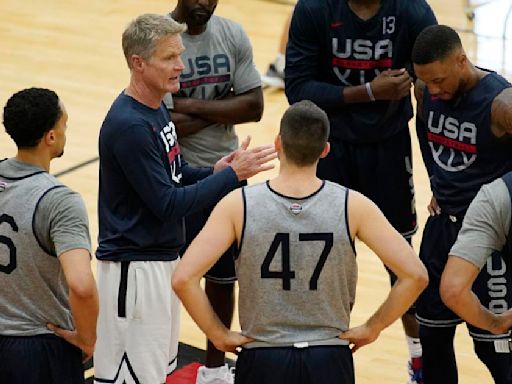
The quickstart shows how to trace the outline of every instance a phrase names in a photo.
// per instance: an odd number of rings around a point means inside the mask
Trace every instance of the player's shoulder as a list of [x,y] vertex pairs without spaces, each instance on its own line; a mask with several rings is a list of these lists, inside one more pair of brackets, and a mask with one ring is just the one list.
[[[420,17],[424,15],[426,11],[431,10],[430,5],[424,0],[394,0],[397,4],[400,10],[404,11],[408,16],[415,17]],[[409,22],[413,22],[416,20],[409,20]]]
[[330,0],[299,0],[295,8],[300,12],[306,12],[312,16],[318,16],[321,14],[327,13],[332,6],[330,3]]
[[103,122],[100,132],[100,137],[104,140],[112,136],[117,138],[121,133],[139,139],[147,134],[150,129],[140,129],[141,127],[152,128],[152,124],[155,117],[154,111],[125,95],[121,94],[114,102],[108,112]]
[[64,207],[84,206],[84,201],[81,195],[67,186],[57,181],[54,186],[48,189],[41,201],[41,206],[66,208]]
[[226,18],[221,16],[213,15],[209,21],[211,29],[214,34],[227,34],[236,37],[238,33],[245,33],[243,26],[239,23],[231,19]]
[[504,88],[501,92],[497,94],[494,100],[500,102],[505,103],[509,108],[512,107],[512,87],[506,87],[508,88]]
[[337,183],[327,180],[325,180],[324,183],[324,187],[326,191],[333,191],[336,193],[347,194],[349,193],[349,189],[346,187]]

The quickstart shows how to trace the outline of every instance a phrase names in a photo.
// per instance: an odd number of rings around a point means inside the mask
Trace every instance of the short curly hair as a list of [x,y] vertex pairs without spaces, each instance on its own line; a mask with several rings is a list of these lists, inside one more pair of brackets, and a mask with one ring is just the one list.
[[433,63],[437,61],[441,61],[445,59],[457,49],[462,48],[462,44],[459,36],[453,28],[445,25],[431,25],[423,30],[417,37],[412,50],[412,60],[414,64],[424,65]]
[[54,91],[47,89],[34,87],[19,91],[10,97],[4,108],[3,117],[3,122],[6,131],[11,137],[19,148],[29,148],[37,146],[44,134],[54,127],[57,122],[61,117],[63,112],[59,103],[59,98]]

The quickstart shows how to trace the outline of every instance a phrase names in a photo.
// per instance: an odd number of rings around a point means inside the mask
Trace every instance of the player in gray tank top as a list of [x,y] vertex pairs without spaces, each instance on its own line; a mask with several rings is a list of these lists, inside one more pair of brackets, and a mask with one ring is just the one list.
[[8,101],[4,109],[4,123],[6,130],[18,147],[16,157],[0,161],[0,293],[0,383],[19,384],[76,384],[84,382],[83,359],[89,359],[92,355],[96,339],[96,322],[98,311],[97,291],[90,264],[90,242],[86,210],[82,198],[49,174],[50,160],[62,156],[66,137],[67,112],[56,94],[48,89],[32,88],[15,93]]
[[[352,352],[376,339],[382,330],[396,320],[407,310],[427,284],[427,272],[410,246],[389,223],[379,209],[371,201],[355,191],[318,179],[315,172],[318,159],[327,155],[329,124],[326,114],[310,101],[302,101],[289,107],[281,121],[280,133],[274,142],[281,161],[279,175],[268,182],[233,191],[218,204],[206,225],[188,249],[173,275],[173,287],[192,317],[218,349],[232,352],[243,345],[237,361],[235,383],[354,383]],[[355,237],[365,242],[398,277],[387,298],[375,313],[361,326],[350,328],[350,313],[354,303],[357,274],[354,244]],[[240,287],[239,306],[241,333],[230,331],[216,318],[199,283],[201,276],[233,241],[238,241],[239,254],[235,262]]]

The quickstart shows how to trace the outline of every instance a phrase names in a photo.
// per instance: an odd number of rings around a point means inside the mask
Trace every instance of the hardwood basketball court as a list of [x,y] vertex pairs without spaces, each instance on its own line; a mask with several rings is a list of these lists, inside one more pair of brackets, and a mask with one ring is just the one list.
[[[166,13],[174,7],[174,2],[150,0],[141,1],[129,0],[31,0],[23,2],[12,0],[0,0],[0,104],[3,108],[8,97],[20,89],[35,86],[53,89],[59,94],[69,112],[68,140],[64,157],[52,163],[52,173],[71,170],[60,177],[62,181],[81,194],[86,202],[91,226],[91,236],[95,247],[98,227],[96,210],[98,182],[97,141],[100,125],[112,101],[127,84],[129,73],[121,49],[121,33],[130,20],[142,13]],[[440,22],[460,30],[467,53],[476,64],[495,70],[510,78],[510,44],[501,37],[506,34],[505,21],[511,3],[507,0],[491,1],[475,9],[474,25],[469,24],[464,11],[465,1],[429,0]],[[282,26],[292,7],[293,1],[251,0],[220,0],[216,14],[230,18],[242,24],[252,41],[256,66],[263,73],[276,52]],[[401,325],[398,321],[385,331],[377,342],[355,353],[356,381],[362,384],[406,383],[407,349]],[[357,244],[360,273],[357,297],[352,319],[352,325],[360,324],[374,311],[384,298],[389,288],[388,277],[377,257],[360,244]],[[288,104],[282,91],[265,90],[265,111],[261,122],[242,125],[237,128],[239,136],[252,135],[254,144],[270,143],[277,132],[280,118]],[[459,326],[456,342],[460,382],[466,384],[491,383],[491,377],[472,351],[472,343],[464,326]],[[427,217],[426,206],[430,198],[430,189],[417,144],[414,138],[414,176],[420,232]],[[181,341],[204,349],[204,337],[183,310],[182,319]],[[0,133],[0,158],[14,156],[15,146],[2,129]],[[271,172],[254,178],[251,182],[263,180],[272,176]],[[414,237],[415,250],[419,249],[420,233]]]

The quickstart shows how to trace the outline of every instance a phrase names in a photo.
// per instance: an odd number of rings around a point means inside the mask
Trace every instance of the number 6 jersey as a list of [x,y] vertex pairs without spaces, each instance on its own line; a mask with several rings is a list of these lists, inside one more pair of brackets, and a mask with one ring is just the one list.
[[304,342],[319,342],[334,340],[333,344],[339,343],[338,335],[349,327],[350,312],[354,302],[357,274],[354,245],[350,237],[347,220],[347,206],[348,188],[326,181],[315,194],[300,199],[284,196],[273,190],[267,182],[243,188],[244,208],[244,223],[239,255],[235,262],[239,285],[239,311],[242,333],[258,341],[278,345],[291,345]]
[[52,323],[69,330],[74,328],[68,301],[68,287],[59,261],[57,256],[72,249],[85,249],[90,252],[90,242],[86,210],[80,195],[72,191],[42,169],[13,159],[8,159],[0,163],[0,336],[32,336],[52,332],[47,329],[47,323]]

